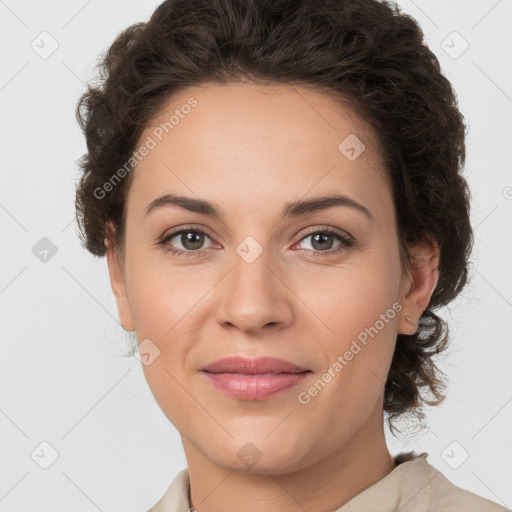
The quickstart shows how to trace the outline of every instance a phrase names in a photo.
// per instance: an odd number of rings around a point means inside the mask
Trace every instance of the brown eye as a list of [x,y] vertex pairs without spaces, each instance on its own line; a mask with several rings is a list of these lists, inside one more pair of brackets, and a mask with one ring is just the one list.
[[312,235],[312,241],[311,246],[316,250],[327,250],[332,248],[334,241],[334,235],[330,234],[320,233]]
[[199,253],[210,248],[211,245],[204,248],[205,240],[210,238],[207,234],[200,230],[194,229],[181,229],[181,230],[170,233],[161,240],[160,244],[164,246],[167,251],[181,256],[193,256],[193,253]]
[[[300,245],[304,240],[311,239],[310,244],[311,248],[306,250],[312,253],[311,256],[319,258],[331,256],[353,247],[354,243],[351,239],[331,229],[323,229],[321,230],[312,231],[302,238],[300,242],[296,246]],[[340,242],[334,246],[336,238]]]
[[190,250],[195,250],[200,249],[204,242],[205,234],[195,231],[186,231],[181,232],[179,240],[185,249]]

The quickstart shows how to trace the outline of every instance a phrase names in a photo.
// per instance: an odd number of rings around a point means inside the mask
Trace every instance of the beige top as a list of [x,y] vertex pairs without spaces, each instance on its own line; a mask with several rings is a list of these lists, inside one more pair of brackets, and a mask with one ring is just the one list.
[[[497,512],[511,511],[492,501],[452,484],[444,475],[426,461],[427,453],[418,455],[413,452],[408,452],[394,456],[396,467],[382,479],[361,492],[334,512]],[[147,512],[188,512],[190,507],[188,498],[190,483],[188,469],[183,469],[176,475],[161,500]]]

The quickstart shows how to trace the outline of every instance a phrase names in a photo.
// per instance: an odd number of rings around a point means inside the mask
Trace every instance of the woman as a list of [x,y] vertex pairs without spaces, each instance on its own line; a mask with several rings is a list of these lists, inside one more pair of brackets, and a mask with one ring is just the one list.
[[406,413],[423,418],[422,405],[442,402],[444,383],[433,359],[449,342],[445,323],[433,311],[455,299],[466,283],[468,259],[473,241],[469,217],[469,190],[461,173],[465,157],[465,126],[452,89],[416,22],[388,3],[375,0],[165,0],[146,23],[136,23],[118,36],[102,61],[100,83],[90,87],[78,103],[77,116],[87,139],[88,153],[82,158],[76,205],[84,246],[96,256],[106,256],[123,329],[135,332],[146,379],[161,409],[180,432],[188,464],[176,477],[152,512],[271,511],[501,511],[504,507],[457,487],[426,461],[426,453],[389,454],[384,435],[384,415],[389,424]]

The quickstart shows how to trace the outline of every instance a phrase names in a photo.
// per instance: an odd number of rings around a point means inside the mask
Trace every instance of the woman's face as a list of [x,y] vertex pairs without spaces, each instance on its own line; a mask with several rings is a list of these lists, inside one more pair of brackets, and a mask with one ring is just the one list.
[[[140,138],[141,155],[127,199],[124,277],[119,272],[109,248],[109,267],[123,327],[136,331],[146,379],[160,407],[180,432],[188,457],[206,458],[222,467],[281,473],[305,467],[354,442],[368,442],[381,425],[383,392],[398,332],[413,333],[417,329],[403,319],[405,312],[413,319],[430,296],[428,288],[422,300],[408,294],[412,282],[400,267],[394,207],[390,188],[371,132],[328,96],[305,88],[234,83],[190,88],[178,94]],[[280,358],[308,371],[298,376],[263,377],[226,374],[216,378],[237,389],[233,393],[220,389],[203,369],[215,361],[232,355],[252,359],[263,357]],[[203,206],[197,212],[161,199],[167,195],[182,196]],[[345,196],[347,201],[326,201],[313,208],[289,205],[332,196]],[[285,382],[290,387],[269,392],[269,386]]]

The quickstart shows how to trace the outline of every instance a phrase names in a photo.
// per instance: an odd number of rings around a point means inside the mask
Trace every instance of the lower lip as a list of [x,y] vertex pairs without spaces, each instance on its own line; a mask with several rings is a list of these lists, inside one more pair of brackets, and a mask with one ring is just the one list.
[[231,373],[212,373],[203,371],[213,385],[220,390],[234,398],[245,400],[260,400],[272,397],[283,391],[296,385],[304,379],[310,372],[294,373],[268,374],[258,374],[254,375]]

